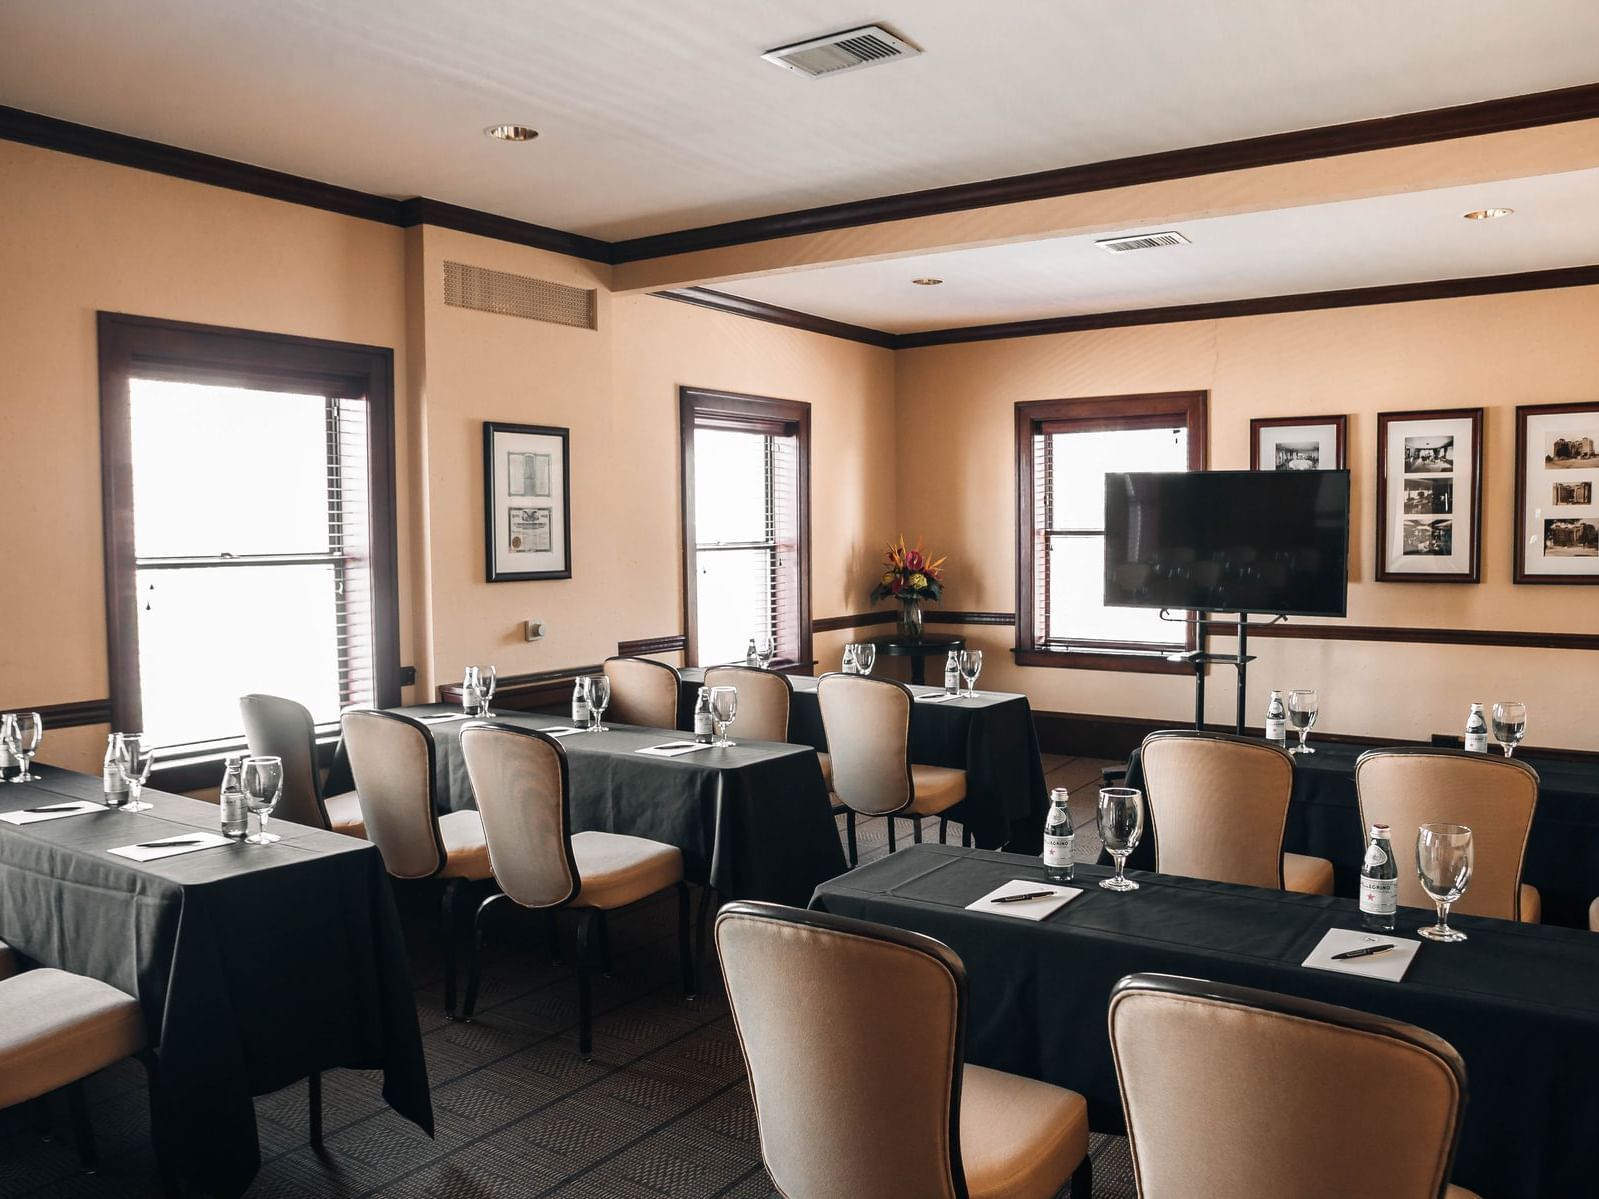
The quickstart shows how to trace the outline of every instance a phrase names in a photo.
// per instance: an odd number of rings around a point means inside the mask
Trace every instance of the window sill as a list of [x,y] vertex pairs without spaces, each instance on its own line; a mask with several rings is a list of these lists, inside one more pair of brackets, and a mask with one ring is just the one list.
[[[210,743],[203,749],[172,753],[168,758],[157,757],[148,785],[165,792],[181,794],[219,787],[222,780],[225,760],[230,754],[248,754],[248,749],[242,737],[235,742]],[[325,769],[332,761],[340,736],[336,725],[330,732],[318,728],[316,741],[318,766]]]
[[1013,652],[1017,666],[1191,676],[1194,668],[1186,662],[1167,660],[1166,651],[1116,651],[1100,649],[1066,650],[1017,647]]

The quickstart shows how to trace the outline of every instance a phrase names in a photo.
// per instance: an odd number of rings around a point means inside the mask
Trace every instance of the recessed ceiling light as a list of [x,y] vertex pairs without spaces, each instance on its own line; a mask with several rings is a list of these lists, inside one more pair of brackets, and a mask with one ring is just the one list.
[[1464,219],[1478,221],[1495,219],[1511,215],[1515,210],[1504,207],[1494,207],[1463,213]]
[[527,142],[535,139],[540,135],[537,130],[525,125],[517,124],[501,124],[486,127],[483,133],[492,138],[509,142]]
[[940,285],[944,282],[942,279],[930,277],[920,277],[912,280],[913,283],[920,286],[935,286]]

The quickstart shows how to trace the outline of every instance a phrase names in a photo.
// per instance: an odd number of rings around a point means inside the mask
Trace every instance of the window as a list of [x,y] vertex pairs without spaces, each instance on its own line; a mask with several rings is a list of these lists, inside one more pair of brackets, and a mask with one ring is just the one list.
[[1205,392],[1017,403],[1017,457],[1021,507],[1018,523],[1018,662],[1023,664],[1186,672],[1190,667],[1165,661],[1164,654],[1195,647],[1193,636],[1185,626],[1161,619],[1157,611],[1107,606],[1103,603],[1104,477],[1108,472],[1194,470],[1204,468]]
[[243,733],[237,700],[252,691],[281,695],[303,702],[319,725],[333,725],[345,705],[399,702],[392,482],[391,357],[387,350],[101,314],[101,350],[109,636],[114,727],[142,730],[160,746],[202,753],[236,742]]
[[744,660],[750,638],[772,639],[778,665],[809,664],[811,651],[809,580],[809,404],[684,388],[680,390],[683,464],[683,497],[688,661],[702,665]]

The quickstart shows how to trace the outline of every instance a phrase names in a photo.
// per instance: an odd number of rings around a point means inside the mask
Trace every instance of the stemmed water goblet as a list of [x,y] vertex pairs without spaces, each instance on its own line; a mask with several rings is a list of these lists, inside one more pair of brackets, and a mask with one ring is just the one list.
[[496,688],[497,678],[496,668],[491,664],[474,668],[477,674],[478,719],[490,719],[492,715],[490,704]]
[[1124,877],[1125,861],[1140,841],[1144,822],[1143,792],[1133,788],[1112,787],[1100,789],[1097,811],[1098,828],[1105,847],[1115,862],[1115,876],[1102,880],[1099,885],[1104,889],[1121,892],[1137,890],[1140,884]]
[[157,752],[143,733],[133,733],[122,736],[125,754],[124,769],[128,785],[129,801],[122,810],[134,812],[149,810],[152,805],[141,801],[142,788],[147,783]]
[[983,656],[981,650],[964,650],[960,652],[959,663],[960,675],[967,685],[967,698],[976,698],[975,683],[980,674]]
[[1513,701],[1502,701],[1494,704],[1493,711],[1493,730],[1496,741],[1500,744],[1506,757],[1511,757],[1516,746],[1524,739],[1526,731],[1526,709],[1524,703]]
[[241,781],[248,811],[259,817],[259,832],[244,838],[250,844],[264,845],[276,842],[281,838],[267,831],[269,817],[281,795],[283,780],[282,760],[274,756],[251,756],[244,759]]
[[1309,732],[1316,722],[1319,710],[1317,691],[1306,689],[1290,691],[1288,702],[1288,715],[1290,724],[1298,732],[1299,744],[1288,752],[1295,754],[1313,754],[1317,752],[1306,744]]
[[757,665],[762,669],[769,669],[771,663],[776,655],[776,643],[771,637],[758,639],[756,653]]
[[10,781],[16,783],[35,781],[39,777],[30,772],[30,763],[42,740],[43,732],[42,716],[37,712],[22,712],[11,716],[5,728],[6,746],[9,753],[17,760],[20,770]]
[[1466,940],[1466,934],[1450,928],[1447,923],[1450,908],[1465,892],[1473,872],[1474,852],[1472,830],[1463,824],[1423,824],[1418,831],[1416,856],[1418,875],[1423,888],[1437,906],[1438,924],[1418,929],[1419,936],[1442,942],[1458,942]]
[[590,732],[604,732],[610,730],[603,723],[603,715],[611,695],[611,682],[608,676],[601,674],[590,676],[588,680],[587,694],[591,717]]
[[858,673],[864,676],[869,676],[875,664],[876,646],[869,643],[858,643],[855,647],[855,660]]
[[710,696],[711,712],[716,729],[716,738],[712,745],[721,748],[729,748],[735,745],[727,736],[728,729],[736,719],[738,700],[736,688],[729,686],[720,686],[711,688]]

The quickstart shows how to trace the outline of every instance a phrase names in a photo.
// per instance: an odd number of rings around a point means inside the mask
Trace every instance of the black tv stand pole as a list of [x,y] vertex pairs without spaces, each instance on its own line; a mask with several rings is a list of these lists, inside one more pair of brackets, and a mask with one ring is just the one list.
[[[1205,728],[1205,670],[1208,665],[1231,665],[1237,670],[1235,717],[1234,732],[1243,736],[1246,726],[1247,664],[1255,659],[1248,652],[1248,613],[1239,612],[1233,621],[1218,621],[1202,615],[1180,618],[1167,615],[1167,610],[1161,610],[1162,619],[1178,621],[1195,627],[1200,648],[1194,651],[1169,655],[1169,660],[1187,662],[1193,666],[1195,673],[1195,729],[1201,731]],[[1234,630],[1238,644],[1236,653],[1229,655],[1209,652],[1204,647],[1209,630],[1214,626],[1229,626]],[[1266,623],[1275,623],[1286,618],[1279,616]]]

